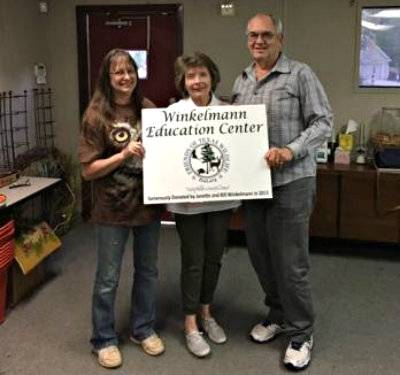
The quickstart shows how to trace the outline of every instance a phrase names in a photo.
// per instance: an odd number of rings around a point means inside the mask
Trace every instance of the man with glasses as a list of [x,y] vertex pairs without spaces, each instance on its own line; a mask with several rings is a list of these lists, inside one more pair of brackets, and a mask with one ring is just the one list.
[[250,258],[265,294],[265,303],[269,308],[269,313],[264,321],[254,326],[249,335],[254,341],[262,343],[268,342],[284,331],[289,336],[290,340],[283,358],[285,366],[293,370],[302,370],[310,364],[313,341],[313,334],[314,315],[309,278],[309,266],[308,241],[309,221],[315,197],[315,187],[316,165],[314,154],[317,147],[330,137],[333,117],[329,103],[323,88],[317,77],[307,65],[290,59],[282,53],[283,39],[283,29],[281,21],[270,14],[258,14],[249,20],[247,27],[247,45],[253,61],[236,79],[233,90],[233,102],[237,104],[265,104],[268,122],[270,148],[266,152],[264,157],[272,172],[273,198],[260,200],[245,200],[243,204],[247,240]]

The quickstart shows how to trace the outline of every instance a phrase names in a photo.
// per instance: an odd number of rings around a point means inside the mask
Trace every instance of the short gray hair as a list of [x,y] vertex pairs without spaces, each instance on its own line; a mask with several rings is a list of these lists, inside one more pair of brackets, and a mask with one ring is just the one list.
[[[271,13],[258,13],[253,16],[253,17],[249,19],[247,26],[248,27],[249,22],[255,18],[260,17],[269,17],[271,20],[275,28],[278,35],[283,35],[283,24],[280,18],[278,17],[277,17]],[[247,27],[246,29],[246,34],[247,32]]]

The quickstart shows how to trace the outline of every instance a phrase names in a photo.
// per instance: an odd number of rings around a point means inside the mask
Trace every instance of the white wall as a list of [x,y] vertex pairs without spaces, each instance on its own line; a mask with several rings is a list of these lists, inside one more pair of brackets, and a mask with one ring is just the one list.
[[[219,89],[220,94],[228,96],[235,77],[249,62],[244,32],[247,19],[256,12],[269,11],[279,14],[284,20],[286,51],[290,57],[307,62],[316,72],[326,89],[334,111],[336,127],[340,128],[350,118],[368,124],[382,106],[398,106],[400,102],[400,93],[361,92],[355,88],[355,65],[357,18],[358,6],[363,5],[396,5],[396,0],[262,0],[235,1],[236,17],[220,17],[218,13],[218,1],[206,0],[182,0],[184,7],[184,52],[190,53],[195,50],[202,50],[215,59],[221,70],[223,80]],[[144,1],[120,0],[51,0],[49,15],[39,15],[36,0],[1,0],[0,5],[0,91],[11,89],[19,90],[33,85],[32,64],[37,61],[48,63],[50,83],[54,93],[57,145],[67,152],[76,156],[79,124],[77,45],[75,5],[122,4],[149,3]],[[173,1],[158,0],[151,3],[173,3]]]
[[315,70],[326,90],[335,114],[335,125],[337,130],[346,124],[348,119],[352,118],[359,122],[372,126],[371,121],[376,118],[382,106],[400,106],[400,91],[391,90],[361,90],[356,88],[357,77],[355,68],[357,49],[356,38],[359,26],[358,13],[361,6],[399,5],[399,1],[389,0],[308,0],[304,1],[292,0],[287,0],[284,17],[286,28],[286,49],[291,56],[299,60],[306,62]]
[[[34,80],[33,68],[35,63],[48,60],[48,50],[45,40],[45,35],[43,25],[47,15],[41,15],[38,10],[37,1],[27,0],[0,0],[0,92],[8,91],[12,90],[14,94],[22,94],[23,90],[28,90],[28,108],[32,108],[32,89],[36,86]],[[32,125],[28,133],[28,139],[31,145],[34,143],[34,116],[31,110],[27,117],[28,124]],[[25,117],[21,115],[14,117],[14,124],[21,126],[25,124]],[[14,101],[14,110],[23,110],[23,102],[20,98],[19,100]],[[15,139],[21,141],[25,142],[25,133],[21,131],[14,134]],[[14,150],[17,154],[27,150],[24,146]]]
[[0,0],[0,91],[6,91],[11,90],[19,92],[25,89],[29,90],[34,86],[33,67],[35,63],[43,60],[47,60],[47,53],[48,49],[45,42],[44,26],[47,16],[41,15],[38,10],[37,1],[27,0]]

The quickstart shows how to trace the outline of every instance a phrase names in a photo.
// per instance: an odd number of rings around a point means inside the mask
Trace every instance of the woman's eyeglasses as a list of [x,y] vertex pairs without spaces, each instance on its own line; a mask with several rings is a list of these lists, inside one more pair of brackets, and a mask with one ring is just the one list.
[[122,69],[112,72],[108,73],[114,75],[117,77],[122,77],[126,75],[124,74],[128,74],[130,76],[135,76],[136,74],[136,73],[134,69]]

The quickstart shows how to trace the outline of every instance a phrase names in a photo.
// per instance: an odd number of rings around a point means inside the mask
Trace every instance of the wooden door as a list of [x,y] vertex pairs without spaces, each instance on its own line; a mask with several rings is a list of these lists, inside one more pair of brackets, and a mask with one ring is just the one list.
[[[159,107],[166,107],[177,95],[174,83],[174,62],[177,56],[182,55],[182,5],[174,4],[166,5],[99,6],[76,6],[78,36],[79,86],[80,94],[80,114],[82,115],[94,91],[100,65],[103,58],[108,51],[115,48],[121,48],[140,55],[143,59],[139,63],[143,62],[142,69],[148,73],[141,79],[143,94],[151,100]],[[92,203],[92,195],[91,184],[82,181],[82,216],[87,220],[90,216],[90,211]]]

